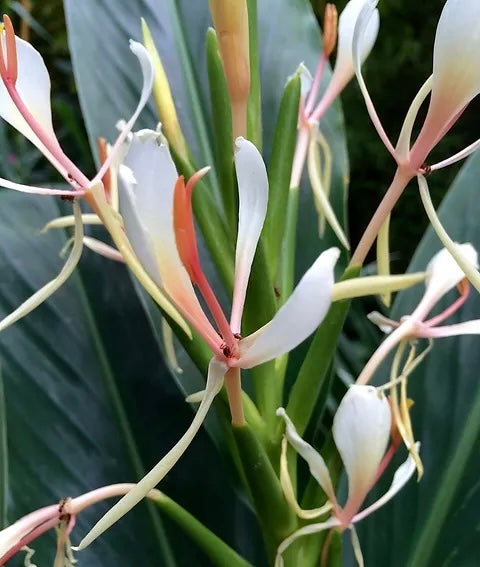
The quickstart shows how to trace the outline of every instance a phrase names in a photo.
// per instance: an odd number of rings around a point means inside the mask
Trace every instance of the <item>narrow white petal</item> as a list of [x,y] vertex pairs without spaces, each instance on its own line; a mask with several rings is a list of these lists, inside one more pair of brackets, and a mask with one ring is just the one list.
[[477,151],[480,147],[480,138],[459,152],[446,159],[436,163],[431,166],[431,172],[451,165],[459,161],[464,159],[473,153]]
[[297,432],[295,427],[283,408],[278,408],[276,414],[284,419],[286,426],[285,435],[291,445],[303,459],[307,462],[311,474],[318,483],[332,504],[336,504],[336,499],[329,471],[323,458],[312,446],[302,439]]
[[97,239],[88,236],[84,236],[83,240],[84,246],[97,254],[114,261],[124,263],[124,259],[120,253],[117,249]]
[[283,541],[278,548],[275,563],[275,567],[284,567],[284,562],[282,556],[288,547],[295,541],[301,537],[318,533],[332,528],[341,526],[341,522],[335,518],[331,518],[325,522],[311,524],[303,527],[296,531]]
[[73,272],[79,261],[82,253],[83,245],[83,227],[81,217],[81,208],[75,200],[73,205],[76,222],[75,223],[75,231],[72,249],[68,258],[57,277],[52,280],[35,293],[10,314],[0,321],[0,332],[17,321],[25,316],[32,311],[47,299],[58,289],[63,285]]
[[337,248],[331,248],[321,254],[311,267],[305,274],[285,304],[281,307],[272,320],[256,332],[240,341],[240,357],[237,365],[243,368],[248,368],[261,364],[288,352],[294,348],[314,332],[323,319],[329,308],[331,303],[334,280],[334,268],[340,252]]
[[394,328],[399,327],[398,323],[386,317],[382,314],[376,311],[374,311],[366,315],[369,321],[376,325],[383,333],[388,334],[392,332]]
[[[480,274],[478,270],[478,260],[469,247],[462,249],[461,246],[453,241],[443,226],[435,210],[429,193],[428,184],[424,176],[419,174],[417,177],[421,199],[430,222],[437,235],[442,243],[454,259],[459,268],[477,290],[480,291]],[[438,277],[432,278],[430,282],[429,293],[433,299],[440,297],[459,282],[463,277],[456,268],[451,278],[442,268],[438,273]]]
[[264,222],[268,203],[268,179],[265,165],[261,155],[255,146],[250,142],[242,138],[237,138],[236,143],[235,162],[238,185],[239,203],[238,233],[236,247],[235,274],[231,321],[231,328],[234,333],[241,333],[241,318],[252,264],[258,242]]
[[378,18],[378,12],[375,8],[379,0],[366,0],[358,17],[354,30],[352,43],[353,63],[359,86],[363,96],[369,115],[378,134],[390,153],[395,157],[395,151],[380,121],[369,93],[361,70],[363,49],[362,49],[364,38],[371,18]]
[[433,76],[432,74],[422,86],[412,102],[405,118],[397,143],[395,151],[400,160],[407,162],[409,157],[411,142],[411,136],[413,127],[420,108],[427,97],[431,92],[433,80]]
[[201,333],[203,329],[212,336],[218,337],[204,313],[196,296],[189,276],[182,263],[177,248],[174,230],[173,208],[174,190],[178,174],[168,148],[164,143],[161,133],[150,130],[143,130],[132,137],[127,155],[120,173],[120,212],[124,218],[127,235],[140,259],[146,262],[145,268],[153,269],[151,255],[159,277],[155,280],[152,274],[148,274],[158,283],[160,277],[162,286],[184,315]]
[[364,567],[364,560],[362,552],[360,543],[357,532],[353,524],[350,527],[351,537],[351,541],[354,552],[354,555],[357,562],[358,567]]
[[24,193],[44,195],[66,196],[70,197],[75,196],[75,192],[68,190],[45,188],[33,186],[30,186],[14,182],[8,180],[0,177],[0,187],[13,190]]
[[463,335],[475,335],[480,334],[480,318],[475,320],[467,321],[458,324],[446,325],[438,327],[425,327],[423,331],[421,327],[416,335],[416,336],[426,338],[438,338]]
[[348,476],[349,485],[348,500],[346,506],[355,504],[360,506],[371,487],[376,475],[380,463],[385,453],[389,439],[391,424],[391,413],[389,404],[385,396],[373,386],[365,386],[353,385],[349,389],[340,404],[335,415],[332,430],[334,440],[343,462]]
[[[355,523],[363,519],[384,505],[398,493],[413,475],[416,469],[416,465],[415,461],[410,454],[407,459],[397,470],[394,475],[391,485],[385,494],[370,506],[365,509],[354,517],[352,521]],[[414,449],[418,452],[421,444],[417,442]]]
[[222,388],[224,376],[227,370],[227,365],[213,358],[209,366],[205,394],[194,418],[189,428],[177,443],[148,474],[102,517],[82,540],[77,549],[80,550],[85,548],[89,545],[129,511],[139,502],[163,479],[185,452],[203,423],[213,401]]
[[301,96],[305,98],[310,91],[313,82],[313,78],[309,70],[303,62],[302,62],[297,69],[295,74],[299,73],[301,84]]
[[154,70],[152,61],[146,49],[141,43],[131,40],[129,46],[131,51],[138,59],[141,68],[143,81],[141,95],[137,106],[134,112],[128,121],[124,124],[119,136],[113,145],[106,160],[95,177],[92,181],[92,186],[102,179],[105,173],[113,162],[117,159],[118,152],[122,153],[123,149],[123,144],[129,135],[138,117],[148,101],[152,90],[154,78]]
[[[339,16],[338,31],[338,42],[337,55],[331,81],[332,83],[341,82],[344,86],[354,75],[353,55],[352,50],[355,27],[361,12],[368,0],[350,0],[345,7]],[[358,53],[360,64],[364,62],[370,53],[375,43],[379,29],[379,14],[377,9],[373,9],[371,15],[366,23],[361,36],[358,40]]]
[[[48,135],[55,139],[52,123],[50,100],[50,80],[47,68],[40,53],[27,42],[16,37],[17,62],[18,66],[18,76],[16,84],[16,89],[27,109]],[[43,151],[43,146],[23,117],[13,102],[2,80],[0,80],[0,116],[9,123]],[[2,41],[5,41],[5,32],[2,32]]]
[[[42,228],[41,233],[45,233],[52,229],[63,228],[74,226],[75,222],[75,218],[74,215],[65,215],[67,216],[58,217],[49,222]],[[95,214],[91,213],[82,214],[82,225],[103,225],[102,220]]]

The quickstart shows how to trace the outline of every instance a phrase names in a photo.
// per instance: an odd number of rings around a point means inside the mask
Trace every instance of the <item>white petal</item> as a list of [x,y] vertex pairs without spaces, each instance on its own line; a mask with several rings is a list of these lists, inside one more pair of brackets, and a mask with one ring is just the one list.
[[332,518],[324,522],[311,524],[303,527],[296,531],[283,541],[278,548],[274,567],[283,567],[284,563],[282,555],[291,544],[298,539],[304,536],[315,534],[332,528],[341,526],[341,522],[337,518]]
[[177,462],[189,446],[202,424],[214,399],[222,388],[224,376],[228,367],[222,362],[212,359],[209,366],[205,394],[194,418],[189,428],[177,443],[146,476],[100,519],[80,543],[77,549],[81,550],[89,545],[105,531],[135,506],[139,502],[161,481]]
[[[35,119],[52,139],[56,139],[53,129],[52,122],[50,100],[50,80],[47,68],[40,53],[27,42],[17,37],[15,38],[17,54],[18,74],[16,89],[26,107]],[[33,143],[43,152],[44,147],[25,120],[13,102],[3,82],[0,79],[0,116],[9,123]],[[5,32],[2,32],[2,42],[5,42]]]
[[322,253],[300,281],[290,297],[275,315],[272,320],[256,332],[240,341],[240,357],[237,364],[242,368],[248,368],[261,364],[290,351],[312,334],[321,322],[330,306],[334,279],[334,267],[340,253],[337,248],[331,248]]
[[137,184],[136,180],[131,169],[122,164],[119,169],[118,181],[119,195],[119,205],[128,239],[138,259],[147,273],[160,288],[164,288],[156,261],[153,243],[150,236],[141,223],[137,207],[137,196],[135,192]]
[[389,404],[385,396],[373,386],[352,385],[349,389],[340,404],[335,415],[332,430],[335,443],[343,461],[348,477],[349,484],[348,499],[345,508],[349,507],[360,506],[371,487],[376,475],[380,463],[385,453],[390,435],[391,423],[391,413]]
[[378,326],[383,333],[388,334],[392,332],[394,328],[398,327],[398,323],[389,319],[382,314],[376,311],[374,311],[366,315],[369,321]]
[[235,161],[239,198],[239,210],[238,231],[236,247],[235,275],[231,321],[232,333],[241,333],[241,319],[251,268],[257,245],[264,222],[268,203],[268,179],[266,169],[261,155],[255,146],[250,142],[242,138],[237,138],[236,143]]
[[24,193],[44,195],[66,196],[70,197],[75,196],[75,192],[71,190],[54,189],[38,187],[21,184],[14,182],[8,180],[0,177],[0,187],[2,187]]
[[276,414],[284,419],[286,426],[285,434],[289,442],[297,452],[307,463],[309,467],[311,475],[313,476],[332,503],[336,504],[336,499],[329,471],[323,458],[314,448],[300,437],[296,431],[295,427],[283,408],[278,408]]
[[83,245],[83,228],[81,216],[81,208],[75,200],[73,205],[75,217],[75,230],[72,249],[68,258],[58,275],[46,284],[25,301],[15,310],[0,321],[0,332],[28,314],[44,302],[49,297],[63,285],[73,272],[79,261],[82,253]]
[[425,327],[424,330],[420,328],[416,336],[426,338],[437,338],[464,335],[475,335],[480,334],[480,319],[467,321],[457,324],[448,325],[437,327],[431,327],[433,328]]
[[431,106],[428,112],[441,112],[446,123],[456,114],[473,98],[480,93],[480,67],[478,63],[478,54],[480,50],[480,3],[475,0],[447,0],[439,20],[435,39],[433,61],[433,79]]
[[355,26],[352,43],[353,65],[360,89],[364,98],[368,113],[377,132],[383,142],[390,153],[395,157],[395,151],[380,121],[369,93],[361,70],[363,47],[363,39],[368,29],[369,23],[371,18],[378,18],[376,7],[378,0],[366,0],[359,15]]
[[[458,265],[460,269],[473,286],[480,292],[480,274],[478,270],[478,260],[476,255],[468,248],[462,249],[463,245],[459,245],[453,241],[445,229],[439,217],[431,200],[427,180],[423,175],[418,174],[417,177],[421,199],[430,222],[438,237]],[[432,279],[431,286],[427,285],[427,290],[422,301],[427,307],[429,300],[433,304],[440,297],[459,282],[462,278],[457,268],[453,273],[451,277],[441,269],[438,273],[438,278]]]
[[[369,0],[350,0],[345,7],[339,16],[338,31],[338,47],[336,60],[331,82],[342,82],[344,86],[354,76],[354,71],[352,47],[355,27],[362,9]],[[362,33],[358,46],[360,63],[364,62],[370,53],[375,43],[379,29],[379,13],[377,9],[374,9]]]
[[123,188],[120,200],[120,211],[125,220],[125,226],[129,240],[137,246],[135,251],[143,257],[152,270],[148,256],[152,253],[160,276],[163,287],[185,317],[203,334],[218,342],[218,336],[205,315],[195,294],[190,278],[181,261],[177,248],[174,230],[173,209],[174,190],[178,175],[176,168],[167,146],[162,143],[163,137],[157,132],[144,130],[133,136],[124,164],[132,173],[123,168],[121,177]]
[[[416,465],[415,461],[409,453],[407,460],[399,467],[395,473],[390,487],[384,495],[370,506],[365,509],[354,517],[352,521],[356,523],[369,515],[384,505],[398,493],[413,475],[416,469]],[[417,442],[414,449],[418,452],[421,444]]]
[[122,154],[124,147],[124,143],[131,131],[138,117],[148,101],[152,90],[154,77],[154,70],[152,61],[146,49],[141,43],[130,40],[129,45],[131,51],[137,58],[141,67],[143,81],[141,95],[137,106],[134,112],[128,121],[122,125],[123,127],[118,137],[112,147],[107,158],[91,183],[93,185],[100,181],[110,166],[117,158],[118,153]]
[[[465,274],[451,254],[446,248],[443,248],[432,258],[428,265],[426,270],[427,274],[426,283],[427,293],[432,297],[438,300],[449,291],[459,284],[459,282],[465,278]],[[469,243],[459,244],[455,242],[455,247],[458,253],[470,264],[478,268],[478,254],[474,247]]]

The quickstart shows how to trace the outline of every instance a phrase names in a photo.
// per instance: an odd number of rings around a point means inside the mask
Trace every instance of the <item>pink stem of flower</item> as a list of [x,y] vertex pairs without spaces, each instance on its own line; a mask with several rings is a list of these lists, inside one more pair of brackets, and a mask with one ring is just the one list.
[[2,77],[6,88],[13,102],[18,110],[34,133],[56,161],[54,164],[57,168],[59,164],[65,171],[58,170],[72,186],[76,189],[86,189],[89,185],[89,180],[65,154],[61,148],[57,140],[51,137],[43,128],[29,111],[12,82]]
[[380,229],[411,179],[414,177],[415,173],[408,168],[398,167],[393,180],[390,186],[374,214],[361,238],[361,239],[354,252],[350,261],[350,266],[358,265],[362,265],[376,238]]
[[390,352],[405,338],[412,334],[416,324],[416,320],[411,317],[408,317],[389,335],[387,337],[373,354],[363,369],[356,381],[356,384],[361,385],[367,384],[371,379],[375,371]]
[[392,442],[389,448],[385,454],[377,470],[375,478],[372,484],[372,489],[384,472],[390,463],[398,448],[399,444]]
[[321,58],[317,67],[313,83],[309,93],[307,99],[304,112],[306,117],[308,117],[312,111],[320,87],[321,81],[324,71],[326,65],[327,59],[325,52],[322,52]]
[[38,526],[30,532],[16,544],[4,555],[0,559],[0,565],[3,565],[12,557],[25,546],[49,530],[55,527],[58,523],[60,519],[60,513],[58,512],[57,516],[49,520]]
[[293,162],[290,183],[290,188],[297,188],[299,187],[306,158],[308,150],[308,146],[310,137],[310,125],[306,122],[302,122],[299,129]]
[[448,307],[441,313],[434,317],[428,320],[424,321],[424,324],[430,327],[436,326],[443,321],[448,318],[461,308],[466,301],[469,295],[471,285],[467,284],[462,291],[460,297],[452,304]]

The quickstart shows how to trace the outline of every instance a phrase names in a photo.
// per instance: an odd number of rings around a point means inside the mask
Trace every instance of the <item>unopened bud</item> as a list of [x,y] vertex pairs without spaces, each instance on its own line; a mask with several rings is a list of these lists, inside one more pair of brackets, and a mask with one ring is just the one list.
[[219,44],[219,49],[223,64],[230,99],[232,107],[234,138],[241,136],[246,136],[247,105],[250,88],[249,25],[247,4],[245,0],[210,0],[210,9]]
[[155,74],[153,88],[153,94],[165,135],[171,147],[184,159],[188,159],[188,151],[178,118],[168,79],[166,74],[159,54],[154,43],[151,33],[145,21],[142,18],[142,29],[143,43],[153,63]]
[[325,7],[323,30],[323,49],[326,59],[330,56],[334,49],[337,41],[338,17],[336,6],[328,2]]

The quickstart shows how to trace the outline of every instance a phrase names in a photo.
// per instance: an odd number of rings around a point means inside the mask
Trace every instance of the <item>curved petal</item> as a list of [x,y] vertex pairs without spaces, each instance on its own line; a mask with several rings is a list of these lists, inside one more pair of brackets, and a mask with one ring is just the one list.
[[375,18],[376,8],[379,0],[366,0],[358,18],[355,26],[352,43],[353,63],[355,72],[369,115],[376,130],[385,146],[395,159],[395,151],[381,123],[374,106],[369,93],[361,71],[363,38],[371,18]]
[[283,541],[278,548],[274,567],[283,567],[284,563],[282,555],[291,544],[298,539],[305,536],[318,533],[332,528],[339,527],[343,524],[336,518],[331,518],[324,522],[311,524],[300,528]]
[[[50,77],[42,57],[38,51],[27,42],[15,36],[17,56],[18,74],[15,88],[23,102],[35,120],[40,124],[42,128],[52,139],[56,139],[52,123],[50,99]],[[0,116],[20,132],[43,152],[45,148],[18,110],[2,80],[0,80]],[[5,31],[1,35],[4,42]]]
[[461,323],[436,327],[420,327],[416,335],[416,336],[424,338],[438,338],[463,335],[475,335],[480,334],[480,318],[475,320],[467,321]]
[[15,310],[0,321],[0,332],[28,314],[44,302],[49,297],[59,289],[71,275],[80,260],[83,248],[83,229],[80,205],[74,200],[73,207],[75,218],[75,229],[72,249],[68,258],[57,276],[46,284],[25,301]]
[[205,395],[189,428],[177,443],[148,474],[102,517],[82,540],[77,549],[83,550],[130,510],[139,502],[163,479],[185,452],[203,423],[211,405],[222,387],[224,376],[227,370],[227,365],[213,358],[210,363],[206,385]]
[[137,184],[135,178],[131,169],[122,164],[119,169],[118,179],[119,199],[119,209],[121,212],[124,223],[125,230],[131,245],[138,259],[148,274],[159,287],[163,289],[163,285],[156,261],[153,243],[148,233],[144,228],[141,222],[137,208],[135,189]]
[[[478,270],[478,260],[476,252],[471,250],[469,245],[464,244],[460,245],[452,240],[443,226],[436,212],[431,199],[428,187],[428,183],[423,175],[417,175],[421,199],[430,222],[437,235],[458,266],[452,274],[448,274],[444,267],[439,271],[434,284],[434,277],[431,278],[431,286],[429,293],[433,299],[440,297],[465,277],[469,280],[476,289],[480,292],[480,274]],[[443,262],[438,266],[443,267]]]
[[[375,7],[377,3],[370,0],[350,0],[340,14],[338,26],[338,43],[336,60],[332,75],[327,88],[314,114],[314,119],[319,120],[334,100],[345,87],[355,74],[355,65],[354,45],[356,45],[357,64],[359,73],[362,64],[368,56],[377,38],[379,27],[379,13]],[[366,4],[371,4],[372,8],[360,23],[359,19]],[[360,33],[355,33],[357,23],[361,24],[362,28]]]
[[285,422],[286,427],[285,431],[285,435],[289,442],[298,454],[307,462],[311,474],[318,483],[332,504],[336,506],[337,503],[329,471],[323,458],[314,448],[300,437],[297,432],[295,427],[283,408],[277,408],[276,415],[282,417]]
[[268,200],[268,178],[263,158],[255,146],[250,141],[238,137],[236,141],[235,164],[238,183],[239,205],[238,233],[236,247],[235,274],[231,320],[231,326],[233,333],[241,333],[241,320],[251,268],[256,249],[266,215]]
[[[164,289],[185,317],[202,335],[212,348],[216,348],[221,341],[202,309],[195,293],[189,276],[180,259],[175,238],[173,216],[173,201],[174,189],[178,174],[168,148],[163,142],[163,138],[160,133],[150,130],[144,130],[135,134],[132,138],[124,164],[128,170],[122,167],[122,199],[120,203],[120,212],[125,219],[125,226],[128,238],[137,246],[136,251],[149,263],[152,255]],[[134,201],[127,195],[134,196]]]
[[145,106],[149,98],[153,88],[154,72],[153,64],[147,51],[141,43],[130,40],[129,45],[130,49],[139,61],[142,73],[143,83],[140,98],[137,107],[127,123],[122,123],[122,128],[120,133],[115,142],[109,151],[107,159],[105,160],[100,169],[91,183],[93,185],[100,181],[110,167],[112,163],[117,157],[118,152],[121,152],[123,144],[132,130],[133,126],[141,112]]
[[424,128],[431,127],[439,130],[446,124],[480,92],[480,67],[478,63],[478,54],[480,50],[480,3],[472,0],[448,0],[444,7],[438,23],[434,46],[433,65],[433,81],[431,102]]
[[378,468],[386,450],[390,434],[391,424],[391,413],[389,404],[385,396],[373,386],[353,385],[349,389],[340,404],[334,418],[332,431],[334,440],[345,467],[349,483],[348,498],[344,511],[346,516],[355,514],[371,488],[376,476]]
[[272,320],[256,332],[240,341],[240,355],[237,365],[243,368],[250,368],[268,361],[290,351],[308,337],[320,324],[330,306],[334,281],[334,267],[340,253],[337,248],[331,248],[322,253],[300,281],[290,297],[275,315]]
[[0,187],[13,190],[24,193],[44,195],[49,195],[62,196],[73,197],[77,194],[79,195],[83,194],[83,191],[76,192],[69,189],[62,190],[60,189],[54,189],[32,186],[16,183],[0,177]]
[[[385,494],[375,502],[354,517],[352,521],[355,523],[363,519],[384,505],[398,493],[413,475],[416,469],[416,464],[410,453],[407,459],[397,470],[394,475],[391,485]],[[418,452],[420,448],[420,444],[418,441],[415,445],[415,450]]]

